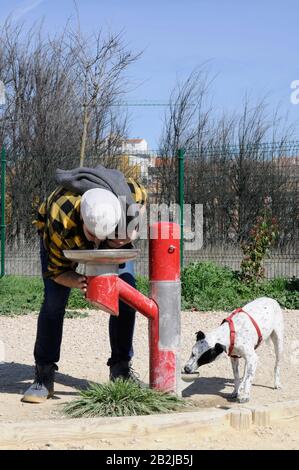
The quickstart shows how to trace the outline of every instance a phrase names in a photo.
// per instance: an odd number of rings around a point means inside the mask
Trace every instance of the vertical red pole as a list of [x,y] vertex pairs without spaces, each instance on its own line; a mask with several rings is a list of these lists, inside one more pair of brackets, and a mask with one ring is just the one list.
[[149,265],[151,289],[151,298],[153,298],[159,307],[159,314],[150,320],[149,327],[150,357],[150,386],[163,391],[180,393],[180,289],[180,228],[178,224],[167,222],[159,222],[150,226],[149,257]]

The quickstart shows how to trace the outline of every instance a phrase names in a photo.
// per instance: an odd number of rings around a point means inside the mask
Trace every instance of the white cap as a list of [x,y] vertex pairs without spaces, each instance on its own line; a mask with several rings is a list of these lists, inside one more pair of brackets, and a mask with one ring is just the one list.
[[105,189],[96,188],[87,191],[82,195],[81,202],[81,213],[83,221],[88,230],[98,238],[105,238],[113,232],[120,220],[122,211],[121,209],[121,205],[117,197],[111,192]]

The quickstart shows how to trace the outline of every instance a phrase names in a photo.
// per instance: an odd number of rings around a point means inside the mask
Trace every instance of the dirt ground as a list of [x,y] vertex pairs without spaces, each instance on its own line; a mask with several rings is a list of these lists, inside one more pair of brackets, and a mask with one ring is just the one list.
[[[22,394],[33,378],[33,361],[32,352],[36,331],[37,315],[9,317],[0,317],[0,344],[4,361],[0,365],[0,422],[10,422],[31,421],[49,419],[63,420],[60,404],[77,397],[79,388],[85,388],[90,381],[103,382],[108,380],[108,369],[106,362],[109,355],[108,322],[109,316],[105,313],[91,310],[87,318],[65,320],[63,342],[56,387],[55,399],[49,400],[44,405],[31,405],[20,402]],[[229,437],[221,434],[190,436],[188,442],[175,435],[160,436],[155,439],[138,439],[134,436],[129,436],[127,441],[119,442],[82,442],[74,448],[154,449],[241,448],[299,448],[299,420],[294,419],[286,422],[280,422],[266,428],[253,428],[249,431],[240,433],[232,430]],[[267,404],[299,398],[299,311],[284,311],[285,325],[285,350],[281,373],[283,390],[273,390],[274,353],[272,344],[262,344],[258,351],[260,359],[251,395],[251,404]],[[192,383],[187,383],[183,395],[196,401],[197,407],[235,406],[227,399],[233,388],[231,367],[229,358],[223,357],[214,363],[201,368],[200,377]],[[217,326],[226,315],[222,312],[182,312],[182,365],[189,356],[195,337],[195,332],[199,330],[207,331]],[[142,315],[137,315],[134,343],[135,352],[133,365],[143,381],[148,382],[148,334],[147,321]],[[50,443],[43,448],[55,448],[55,443]],[[66,443],[64,448],[72,448],[71,443]]]

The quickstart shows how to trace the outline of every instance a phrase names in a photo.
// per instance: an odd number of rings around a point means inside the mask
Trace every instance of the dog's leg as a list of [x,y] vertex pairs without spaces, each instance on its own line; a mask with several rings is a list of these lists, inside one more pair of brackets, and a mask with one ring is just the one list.
[[233,371],[234,379],[234,389],[230,397],[232,399],[236,399],[238,396],[240,383],[239,368],[239,360],[240,359],[231,357],[231,363]]
[[244,361],[244,367],[242,379],[240,382],[239,389],[239,393],[237,394],[242,394],[242,393],[244,389],[245,381],[247,374],[247,363],[245,359]]
[[283,347],[283,336],[276,331],[274,330],[271,335],[271,339],[274,345],[276,359],[274,371],[274,388],[276,389],[280,389],[282,388],[280,380],[280,363],[282,355]]
[[246,375],[245,375],[241,385],[241,391],[239,388],[238,401],[241,403],[245,403],[249,401],[250,397],[250,392],[252,381],[255,375],[256,370],[258,361],[258,357],[255,352],[254,350],[249,353],[245,355],[246,365]]

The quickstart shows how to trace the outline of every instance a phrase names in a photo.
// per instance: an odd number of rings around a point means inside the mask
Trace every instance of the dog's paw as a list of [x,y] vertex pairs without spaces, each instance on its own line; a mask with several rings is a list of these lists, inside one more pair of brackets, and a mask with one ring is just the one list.
[[237,398],[237,402],[239,403],[243,403],[241,404],[249,402],[249,397],[243,396],[238,396]]

